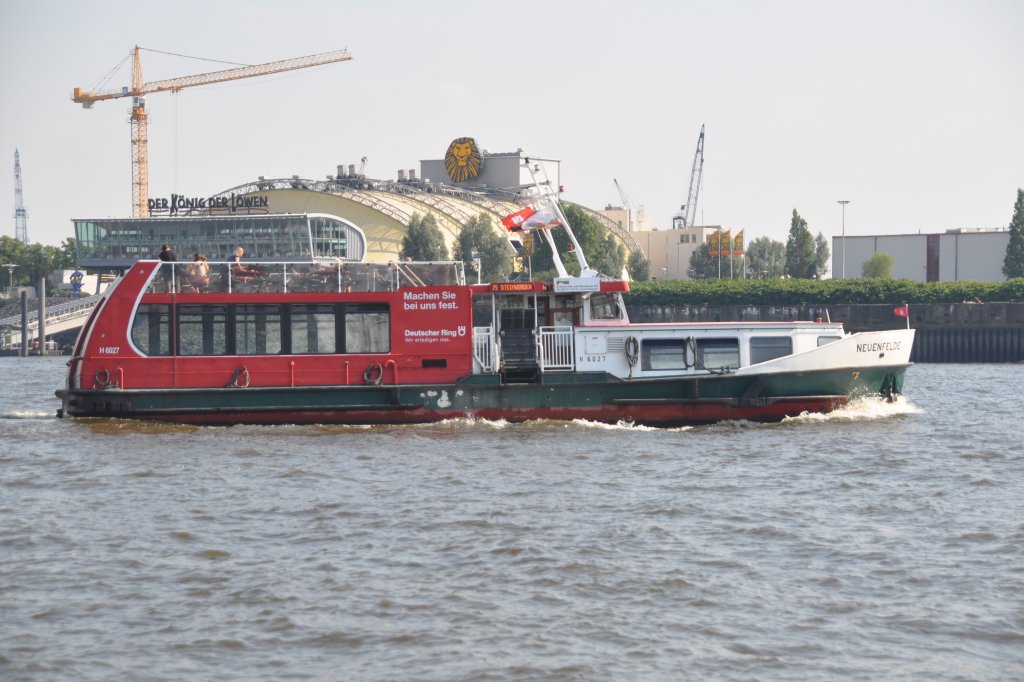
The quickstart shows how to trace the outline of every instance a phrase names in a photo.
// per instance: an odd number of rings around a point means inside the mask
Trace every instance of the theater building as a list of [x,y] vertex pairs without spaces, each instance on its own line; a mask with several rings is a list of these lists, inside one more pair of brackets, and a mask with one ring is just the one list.
[[[337,259],[382,263],[398,258],[409,223],[417,215],[433,215],[451,252],[464,223],[482,214],[489,218],[495,232],[517,241],[518,234],[510,234],[500,225],[500,218],[518,209],[524,188],[533,187],[535,181],[560,188],[560,161],[527,156],[521,151],[491,154],[478,148],[473,138],[456,138],[442,159],[421,160],[419,169],[399,169],[394,180],[370,179],[351,165],[340,165],[322,180],[298,177],[259,178],[206,197],[175,195],[151,199],[149,218],[74,219],[81,268],[123,270],[139,259],[156,257],[163,243],[171,244],[181,260],[199,251],[213,260],[228,259],[235,246],[244,248],[247,260],[280,260]],[[580,207],[625,243],[628,251],[639,247],[627,231],[597,212]],[[516,254],[515,245],[509,241],[509,256]]]

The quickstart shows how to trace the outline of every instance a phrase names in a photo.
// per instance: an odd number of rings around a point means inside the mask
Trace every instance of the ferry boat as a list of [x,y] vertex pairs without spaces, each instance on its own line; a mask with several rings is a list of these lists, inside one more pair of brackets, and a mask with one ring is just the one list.
[[[862,395],[891,398],[902,391],[914,336],[910,328],[849,334],[840,323],[816,321],[631,324],[622,297],[629,283],[592,271],[563,214],[557,227],[568,230],[581,275],[570,275],[556,254],[557,277],[550,281],[467,282],[462,262],[320,263],[211,263],[206,277],[192,277],[189,263],[139,261],[106,291],[75,343],[59,416],[128,418],[204,425],[309,423],[362,424],[422,423],[457,418],[521,421],[541,419],[622,422],[667,427],[731,420],[776,421],[805,412],[829,412]],[[536,231],[554,248],[551,222]],[[527,206],[518,217],[535,212]]]

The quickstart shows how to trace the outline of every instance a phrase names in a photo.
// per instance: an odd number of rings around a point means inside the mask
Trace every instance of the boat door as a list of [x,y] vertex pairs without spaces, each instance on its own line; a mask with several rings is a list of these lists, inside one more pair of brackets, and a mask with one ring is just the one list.
[[499,309],[501,361],[502,374],[511,382],[526,382],[534,380],[538,372],[535,335],[536,313],[533,308],[522,307],[504,308]]

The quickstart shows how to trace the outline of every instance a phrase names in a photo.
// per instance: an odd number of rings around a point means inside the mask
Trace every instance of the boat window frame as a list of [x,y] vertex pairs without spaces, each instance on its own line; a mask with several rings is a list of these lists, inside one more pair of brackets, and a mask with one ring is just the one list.
[[[751,365],[758,364],[793,354],[794,345],[792,336],[787,336],[772,335],[770,336],[751,336],[748,341],[749,361]],[[780,346],[784,343],[786,347],[785,352],[778,352],[776,346]],[[763,345],[757,346],[760,344],[765,344],[765,342],[774,342]]]

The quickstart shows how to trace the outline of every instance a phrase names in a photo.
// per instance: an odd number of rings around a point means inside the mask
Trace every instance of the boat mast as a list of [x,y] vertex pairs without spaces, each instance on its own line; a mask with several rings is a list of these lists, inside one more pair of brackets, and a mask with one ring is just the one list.
[[[584,253],[572,230],[570,225],[560,206],[557,195],[540,164],[531,164],[528,156],[523,162],[533,180],[536,196],[532,201],[538,211],[543,207],[551,210],[561,223],[573,246],[573,252],[580,267],[580,277],[593,277],[599,274],[589,267]],[[556,245],[549,229],[540,229],[551,249],[555,266],[560,276],[565,277],[569,276],[562,262]],[[536,172],[543,172],[545,176],[544,183],[538,182]]]

